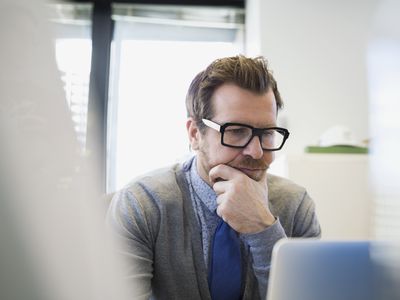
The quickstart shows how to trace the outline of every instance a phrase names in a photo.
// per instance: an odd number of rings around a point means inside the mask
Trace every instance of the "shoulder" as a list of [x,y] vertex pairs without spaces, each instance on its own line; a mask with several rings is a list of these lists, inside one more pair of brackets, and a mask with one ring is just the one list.
[[115,222],[122,224],[130,232],[158,232],[160,218],[166,213],[166,208],[173,208],[180,203],[182,198],[179,187],[177,183],[176,174],[182,167],[178,164],[150,172],[136,178],[115,194],[111,202],[108,213],[109,218]]
[[152,171],[140,176],[136,178],[127,185],[122,191],[130,193],[138,200],[144,198],[150,198],[158,202],[167,200],[172,197],[176,197],[180,192],[180,188],[177,179],[177,174],[181,172],[182,168],[181,164],[175,164],[170,166]]
[[288,236],[297,237],[318,237],[321,233],[320,227],[315,212],[315,206],[314,202],[308,194],[305,188],[288,179],[272,175],[268,175],[269,201],[272,213],[276,216],[278,216],[285,231]]
[[286,178],[270,174],[269,173],[267,177],[269,193],[269,197],[273,202],[275,198],[276,199],[282,199],[301,200],[304,196],[307,190],[303,187]]
[[303,187],[286,178],[281,177],[274,175],[268,174],[267,181],[268,179],[268,188],[269,202],[272,207],[270,208],[274,210],[278,214],[294,214],[300,206],[304,204],[303,202],[308,200],[306,189]]
[[138,185],[147,185],[161,188],[172,184],[176,183],[176,173],[182,169],[181,164],[175,164],[170,166],[158,169],[148,172],[133,179],[129,184],[125,186],[125,189],[130,189]]

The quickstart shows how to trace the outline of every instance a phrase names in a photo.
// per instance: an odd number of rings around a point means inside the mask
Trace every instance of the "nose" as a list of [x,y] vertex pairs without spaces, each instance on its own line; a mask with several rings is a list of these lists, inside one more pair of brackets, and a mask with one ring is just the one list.
[[260,139],[258,136],[254,136],[250,142],[243,150],[243,155],[248,155],[252,157],[254,159],[258,159],[262,158],[264,153],[262,148],[261,146]]

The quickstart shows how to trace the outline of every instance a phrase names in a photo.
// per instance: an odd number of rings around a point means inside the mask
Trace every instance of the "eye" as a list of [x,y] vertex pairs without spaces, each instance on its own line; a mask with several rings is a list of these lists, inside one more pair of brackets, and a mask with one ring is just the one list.
[[249,128],[236,126],[231,126],[227,128],[226,128],[225,132],[228,134],[239,136],[247,135],[249,132]]
[[246,133],[246,129],[242,128],[238,128],[236,129],[232,129],[231,131],[236,134],[241,134]]
[[276,133],[276,131],[272,129],[268,129],[263,131],[263,135],[267,137],[272,136]]

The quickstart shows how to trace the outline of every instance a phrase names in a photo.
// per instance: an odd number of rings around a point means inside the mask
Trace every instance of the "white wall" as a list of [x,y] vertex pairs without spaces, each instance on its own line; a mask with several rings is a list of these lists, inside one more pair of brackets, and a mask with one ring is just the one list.
[[[246,37],[247,53],[252,56],[261,54],[268,58],[273,69],[286,105],[280,120],[292,133],[285,150],[287,154],[286,176],[304,185],[315,198],[321,221],[329,236],[339,237],[362,238],[369,237],[400,239],[400,201],[398,184],[400,139],[398,134],[400,126],[399,109],[400,51],[400,3],[396,0],[330,0],[247,0]],[[371,153],[363,164],[358,163],[365,158],[331,156],[306,155],[302,153],[305,146],[315,142],[323,131],[334,124],[346,125],[353,131],[358,139],[371,138]],[[334,211],[342,209],[347,202],[348,216],[355,215],[358,223],[350,227],[336,226]],[[338,192],[331,192],[333,188],[346,190],[339,202],[333,199]],[[350,222],[349,217],[342,220]]]
[[330,1],[326,0],[248,0],[246,10],[246,39],[248,55],[264,55],[269,61],[277,81],[285,106],[279,117],[279,123],[290,130],[291,135],[284,150],[286,154],[286,176],[306,187],[316,203],[324,238],[366,239],[372,236],[372,229],[374,205],[372,199],[371,187],[368,180],[368,156],[314,155],[304,155],[304,148],[308,145],[317,143],[319,136],[332,125],[344,125],[350,128],[358,140],[369,138],[369,93],[367,65],[371,39],[377,8],[381,0]]
[[[326,0],[248,0],[247,5],[247,31],[248,55],[262,54],[269,60],[286,106],[280,117],[281,123],[289,128],[291,135],[286,148],[287,153],[301,153],[306,145],[316,143],[321,133],[333,125],[340,124],[349,127],[360,140],[368,137],[368,99],[366,66],[367,44],[373,14],[377,0],[330,1]],[[259,37],[261,41],[259,45],[255,42]]]

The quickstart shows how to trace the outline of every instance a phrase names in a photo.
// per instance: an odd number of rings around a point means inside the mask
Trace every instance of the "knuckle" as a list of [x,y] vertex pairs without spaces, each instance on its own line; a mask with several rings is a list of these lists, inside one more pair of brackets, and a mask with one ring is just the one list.
[[223,208],[221,206],[223,205],[222,204],[218,205],[218,206],[216,210],[217,215],[220,217],[224,216],[223,215]]
[[232,192],[231,196],[233,196],[238,193],[239,193],[239,192],[241,188],[241,184],[237,183],[231,183],[230,190],[231,188],[231,194]]
[[228,219],[229,213],[229,209],[227,205],[225,204],[227,203],[222,203],[218,206],[217,210],[217,214],[222,218],[225,220]]
[[220,171],[221,165],[218,165],[212,168],[213,173],[219,173]]

